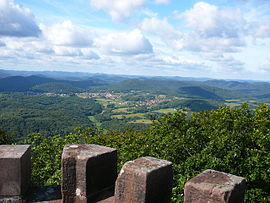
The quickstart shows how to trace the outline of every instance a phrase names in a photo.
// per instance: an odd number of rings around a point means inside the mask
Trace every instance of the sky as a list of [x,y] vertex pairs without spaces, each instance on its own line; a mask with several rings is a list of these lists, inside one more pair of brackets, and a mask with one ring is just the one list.
[[231,79],[270,80],[270,0],[207,0],[203,1],[189,0],[37,0],[0,0],[0,69],[43,71],[43,70],[134,75],[163,76],[204,77],[222,79]]

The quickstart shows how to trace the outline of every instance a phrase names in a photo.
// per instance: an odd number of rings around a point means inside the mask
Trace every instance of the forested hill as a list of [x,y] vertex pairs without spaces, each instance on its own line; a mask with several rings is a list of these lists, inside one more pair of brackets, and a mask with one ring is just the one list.
[[76,81],[68,80],[57,80],[55,79],[38,76],[32,75],[34,76],[26,76],[28,77],[20,76],[11,76],[3,78],[0,79],[0,91],[3,92],[23,92],[27,91],[44,92],[61,92],[62,89],[62,93],[76,92],[80,92],[83,89],[87,89],[94,86],[102,86],[107,84],[106,82],[99,79],[93,78],[89,78],[85,80]]
[[1,72],[0,73],[0,78],[4,78],[9,76],[9,74]]
[[214,87],[217,87],[241,93],[243,95],[249,96],[250,97],[254,96],[255,97],[264,97],[262,96],[270,93],[270,83],[266,82],[259,82],[235,81],[215,80],[209,80],[204,82],[203,83],[203,84]]
[[78,126],[93,127],[93,123],[88,118],[88,117],[102,112],[102,106],[93,100],[91,99],[84,99],[77,97],[59,97],[53,96],[49,97],[41,95],[37,96],[33,96],[18,94],[0,94],[0,126],[9,132],[13,132],[16,137],[20,138],[34,132],[42,133],[45,136],[56,134],[65,134],[71,131]]
[[214,99],[218,100],[222,99],[239,97],[239,94],[237,94],[232,91],[220,88],[205,85],[200,82],[188,81],[183,81],[163,79],[129,79],[119,83],[113,84],[108,87],[105,86],[104,89],[108,88],[107,89],[120,92],[139,91],[152,92],[160,94],[166,94],[176,96],[182,96],[194,98]]
[[0,79],[0,91],[5,92],[16,92],[27,91],[29,90],[36,85],[43,84],[41,83],[46,83],[56,81],[53,79],[36,76],[23,77],[21,76],[10,76],[12,77],[8,77]]
[[[42,72],[8,71],[0,70],[0,92],[23,92],[28,91],[39,92],[62,93],[73,93],[93,90],[116,91],[120,92],[129,91],[149,91],[154,93],[167,94],[177,96],[183,96],[193,98],[213,99],[217,100],[237,98],[270,98],[270,83],[266,82],[242,81],[214,80],[202,78],[202,79],[178,77],[160,77],[138,76],[111,75],[101,74],[73,73],[75,74],[64,72]],[[32,73],[34,75],[28,75]],[[96,89],[95,87],[100,87]]]

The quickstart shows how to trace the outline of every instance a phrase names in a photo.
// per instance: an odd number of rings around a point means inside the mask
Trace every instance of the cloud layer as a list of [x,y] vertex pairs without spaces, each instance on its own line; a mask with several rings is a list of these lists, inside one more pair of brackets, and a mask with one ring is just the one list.
[[106,12],[112,19],[114,21],[122,21],[130,17],[132,13],[133,12],[137,9],[141,7],[145,4],[145,0],[100,0],[91,0],[90,3],[92,7],[98,10],[102,10]]
[[236,8],[228,8],[220,9],[219,7],[203,2],[198,2],[190,9],[179,15],[186,20],[188,26],[198,33],[200,35],[206,38],[214,37],[227,38],[236,38],[239,36],[239,32],[244,29],[245,21],[242,14],[240,9]]
[[74,26],[71,21],[65,21],[61,23],[57,23],[49,27],[42,25],[41,24],[41,29],[45,38],[55,45],[72,46],[87,47],[91,45],[92,44],[92,40],[90,34],[90,33],[85,32],[78,27]]
[[148,54],[153,52],[153,49],[151,44],[148,39],[145,38],[140,30],[136,29],[132,31],[127,33],[116,33],[107,35],[96,40],[96,45],[102,49],[107,53],[111,54],[124,55]]
[[5,36],[26,37],[36,37],[40,34],[40,30],[35,21],[35,19],[30,10],[22,7],[17,4],[16,4],[11,0],[1,0],[0,3],[0,35]]
[[[38,2],[48,5],[42,10],[45,14],[50,6],[59,11],[47,21],[47,16],[42,16],[33,10],[39,21],[37,25],[35,17],[29,9],[17,4],[12,0],[0,0],[0,60],[5,62],[5,66],[13,65],[13,67],[41,64],[47,67],[74,68],[83,68],[95,67],[97,71],[134,74],[176,74],[203,76],[219,75],[223,77],[265,72],[270,73],[269,63],[270,25],[270,3],[266,1],[233,1],[222,1],[222,4],[211,1],[198,1],[192,4],[187,0],[182,0],[183,6],[176,1],[164,0],[93,0],[76,2],[67,0],[66,7],[55,0]],[[38,7],[36,3],[32,8]]]

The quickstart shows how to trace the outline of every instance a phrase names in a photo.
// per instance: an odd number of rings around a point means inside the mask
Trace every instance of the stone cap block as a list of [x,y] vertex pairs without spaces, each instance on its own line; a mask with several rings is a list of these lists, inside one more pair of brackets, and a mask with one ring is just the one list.
[[30,149],[30,145],[0,145],[0,158],[20,158],[25,154],[28,149]]
[[31,171],[31,149],[30,145],[0,145],[0,196],[20,196],[24,195],[27,191],[30,185]]
[[214,203],[239,203],[244,202],[245,178],[226,173],[208,169],[190,180],[185,184],[184,195],[185,193],[184,202],[187,203],[201,203],[205,202]]
[[109,188],[113,188],[117,175],[117,150],[112,148],[91,144],[79,144],[75,145],[65,145],[62,155],[62,195],[65,202],[77,201],[84,202],[90,201],[92,197]]
[[146,156],[148,157],[142,157],[137,159],[133,161],[130,161],[124,164],[122,170],[130,170],[136,173],[145,174],[149,173],[160,168],[162,168],[172,164],[171,162],[164,160],[159,159],[152,157]]
[[76,145],[65,145],[63,151],[62,158],[69,157],[74,157],[77,159],[81,159],[81,160],[90,158],[91,157],[96,157],[102,155],[100,154],[115,152],[116,150],[116,149],[108,147],[92,144],[78,144]]
[[172,179],[173,175],[172,168],[172,163],[168,161],[159,159],[152,157],[144,157],[125,163],[121,170],[116,182],[115,191],[115,203],[153,203],[157,202],[162,203],[170,202],[172,185]]

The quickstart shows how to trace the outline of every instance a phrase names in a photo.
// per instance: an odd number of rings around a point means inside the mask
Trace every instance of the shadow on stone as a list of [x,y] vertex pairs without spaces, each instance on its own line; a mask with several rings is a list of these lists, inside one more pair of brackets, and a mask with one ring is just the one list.
[[36,186],[32,188],[31,187],[30,193],[28,197],[28,202],[40,202],[55,201],[59,200],[60,203],[62,197],[61,196],[61,186],[59,185],[55,186]]
[[91,199],[87,201],[89,202],[87,203],[110,203],[115,201],[111,201],[111,200],[114,195],[114,188],[109,189],[111,190],[106,190],[92,197],[92,201]]

